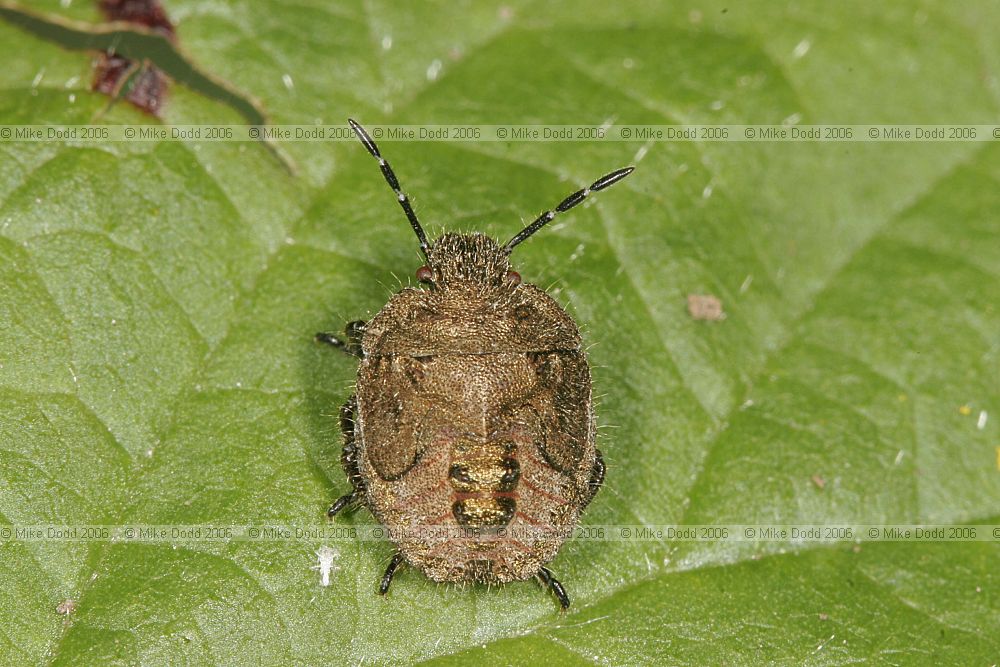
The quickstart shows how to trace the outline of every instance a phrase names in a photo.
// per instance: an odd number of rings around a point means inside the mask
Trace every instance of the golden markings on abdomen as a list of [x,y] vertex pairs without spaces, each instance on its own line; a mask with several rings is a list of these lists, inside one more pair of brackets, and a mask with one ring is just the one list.
[[448,477],[453,493],[452,513],[460,525],[472,527],[504,526],[510,523],[517,510],[516,488],[520,477],[520,466],[516,456],[516,446],[511,442],[501,443],[461,443],[455,447]]

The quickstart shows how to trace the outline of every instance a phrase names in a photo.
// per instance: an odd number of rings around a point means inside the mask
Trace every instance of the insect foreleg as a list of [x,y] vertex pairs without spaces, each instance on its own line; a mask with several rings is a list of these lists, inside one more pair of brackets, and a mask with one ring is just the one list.
[[320,332],[314,335],[314,339],[318,342],[325,343],[342,350],[348,354],[360,358],[364,357],[361,343],[367,322],[360,320],[356,320],[348,323],[345,328],[344,340],[332,333],[328,332]]

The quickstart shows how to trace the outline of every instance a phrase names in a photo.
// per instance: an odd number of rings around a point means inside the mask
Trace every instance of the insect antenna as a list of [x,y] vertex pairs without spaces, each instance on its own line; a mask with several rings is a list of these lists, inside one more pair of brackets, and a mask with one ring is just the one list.
[[398,201],[418,238],[421,250],[426,258],[429,245],[425,233],[421,226],[406,194],[401,191],[399,182],[390,165],[381,155],[379,150],[374,141],[363,128],[355,120],[348,118],[349,124],[361,142],[372,156],[377,159],[384,178],[396,195]]
[[598,179],[588,187],[577,191],[568,196],[553,209],[545,212],[522,230],[503,246],[503,250],[508,254],[518,245],[554,219],[560,213],[565,212],[579,204],[591,193],[607,188],[628,176],[634,169],[633,165],[612,172]]

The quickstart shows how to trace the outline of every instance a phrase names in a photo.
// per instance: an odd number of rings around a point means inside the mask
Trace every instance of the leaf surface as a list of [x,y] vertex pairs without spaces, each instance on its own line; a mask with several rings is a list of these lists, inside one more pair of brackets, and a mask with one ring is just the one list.
[[[979,411],[1000,416],[1000,225],[1000,151],[992,143],[382,142],[429,232],[478,230],[506,239],[539,212],[612,168],[635,162],[636,173],[517,250],[518,271],[571,307],[590,345],[608,479],[584,519],[587,524],[999,522],[998,418],[977,429]],[[321,524],[327,503],[349,488],[339,465],[338,407],[352,391],[353,360],[312,344],[312,333],[373,314],[419,265],[416,244],[371,158],[356,143],[288,143],[301,174],[294,178],[259,144],[181,142],[85,144],[0,143],[0,521],[9,524]],[[575,601],[567,616],[531,581],[490,590],[432,584],[415,571],[401,571],[385,601],[374,590],[392,551],[388,542],[341,542],[330,588],[319,587],[313,543],[295,541],[161,544],[11,540],[0,545],[0,658],[3,663],[300,664],[418,661],[576,664],[941,663],[988,664],[1000,655],[997,543],[725,543],[668,541],[569,542],[551,565]],[[170,2],[180,45],[202,69],[261,99],[275,123],[519,123],[996,123],[1000,53],[989,29],[1000,17],[986,3],[943,9],[932,4],[800,3],[780,11],[769,3],[525,4],[450,6],[300,2],[210,3]],[[90,59],[0,23],[0,123],[157,122],[89,92]],[[177,85],[164,114],[168,123],[241,122],[226,105]],[[694,322],[684,308],[691,293],[718,295],[728,316],[721,322]],[[96,22],[96,10],[49,0],[38,8]],[[65,598],[78,601],[68,619],[55,612]],[[358,511],[344,525],[372,522]]]

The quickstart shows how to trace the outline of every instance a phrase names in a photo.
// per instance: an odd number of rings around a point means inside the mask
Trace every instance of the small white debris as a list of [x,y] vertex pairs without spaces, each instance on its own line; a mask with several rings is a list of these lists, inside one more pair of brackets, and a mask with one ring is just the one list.
[[809,51],[811,47],[811,42],[807,39],[802,39],[794,48],[792,55],[794,59],[800,59],[806,55]]
[[635,63],[633,59],[631,58],[624,58],[622,64],[625,69],[631,69],[634,67]]
[[381,45],[382,49],[387,51],[391,49],[393,44],[393,39],[391,35],[384,35],[381,41]]
[[649,149],[649,145],[644,145],[639,148],[633,158],[633,162],[638,162],[642,160],[648,152]]
[[290,91],[294,89],[294,83],[293,79],[290,74],[286,73],[282,75],[282,81],[286,89]]
[[826,644],[833,640],[835,638],[835,634],[831,634],[831,636],[824,641],[819,644],[814,651],[815,654],[820,651],[824,648]]
[[899,465],[904,457],[904,450],[899,450],[898,454],[896,456],[894,461],[894,465]]
[[443,65],[441,60],[435,59],[428,67],[426,73],[426,77],[428,81],[435,81],[439,75]]
[[744,401],[739,408],[742,411],[747,409],[753,406],[755,402],[751,399],[746,399],[748,400]]
[[978,430],[983,430],[987,424],[988,418],[988,414],[986,410],[981,410],[978,417],[976,425]]
[[73,76],[66,81],[63,88],[69,89],[74,87],[79,81],[80,77],[78,76]]
[[340,566],[334,562],[340,558],[340,551],[327,545],[323,545],[315,552],[319,563],[310,569],[319,570],[321,586],[326,587],[330,586],[330,574],[340,571]]
[[710,109],[714,111],[718,111],[724,108],[725,104],[724,100],[715,100],[710,103]]
[[68,616],[76,610],[77,606],[77,601],[70,599],[65,599],[57,605],[56,610],[58,614]]
[[31,88],[37,88],[43,79],[45,74],[46,69],[43,66],[38,72],[33,79],[31,84]]
[[739,292],[742,294],[747,292],[751,285],[753,280],[752,274],[748,274],[742,283],[739,288]]
[[702,194],[702,198],[706,199],[710,198],[713,192],[713,188],[711,184],[709,184],[704,187]]
[[801,113],[796,112],[788,116],[782,120],[782,125],[786,126],[795,125],[799,123],[802,118]]

